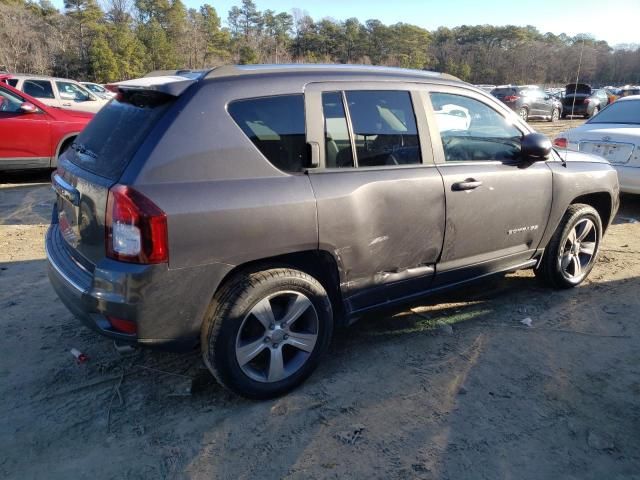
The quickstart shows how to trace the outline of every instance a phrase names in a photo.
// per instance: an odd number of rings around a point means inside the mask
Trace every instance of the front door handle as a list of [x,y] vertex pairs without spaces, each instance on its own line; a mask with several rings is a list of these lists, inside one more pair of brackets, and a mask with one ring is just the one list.
[[67,107],[71,107],[73,105],[70,103],[63,103],[62,105]]
[[461,182],[457,182],[452,184],[452,191],[459,191],[472,190],[482,185],[482,182],[476,180],[472,178],[468,178]]

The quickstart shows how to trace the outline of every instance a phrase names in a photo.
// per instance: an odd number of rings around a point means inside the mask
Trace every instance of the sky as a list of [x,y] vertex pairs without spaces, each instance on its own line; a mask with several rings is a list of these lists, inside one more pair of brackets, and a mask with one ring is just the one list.
[[[579,33],[587,33],[612,45],[628,43],[640,43],[640,0],[617,0],[613,1],[593,0],[392,0],[253,0],[259,10],[291,11],[294,7],[307,11],[315,20],[328,17],[340,20],[356,16],[362,22],[373,17],[387,24],[401,22],[414,24],[433,31],[440,26],[453,27],[461,25],[489,24],[494,25],[533,25],[543,32],[562,33],[573,36]],[[197,8],[204,2],[214,6],[224,22],[230,7],[241,4],[239,0],[183,0],[187,6]],[[59,9],[63,7],[63,0],[52,0]]]

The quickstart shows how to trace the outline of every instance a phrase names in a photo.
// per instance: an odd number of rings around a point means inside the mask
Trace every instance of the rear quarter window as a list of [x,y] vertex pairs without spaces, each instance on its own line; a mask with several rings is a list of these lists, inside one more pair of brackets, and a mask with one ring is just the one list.
[[243,132],[268,160],[272,164],[279,169],[288,172],[301,172],[308,164],[308,153],[306,145],[305,124],[304,99],[302,94],[297,94],[238,100],[230,103],[227,108],[230,115]]

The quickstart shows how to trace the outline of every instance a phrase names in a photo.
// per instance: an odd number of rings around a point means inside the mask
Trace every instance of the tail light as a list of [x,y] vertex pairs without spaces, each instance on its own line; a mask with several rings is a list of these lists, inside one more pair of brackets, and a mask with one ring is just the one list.
[[517,101],[520,97],[516,95],[512,95],[508,96],[505,96],[504,99],[505,102],[513,102]]
[[106,242],[106,253],[108,257],[119,261],[142,264],[168,263],[168,236],[166,214],[145,196],[132,188],[122,185],[116,185],[109,190],[107,205],[105,228]]
[[589,98],[585,98],[583,101],[584,104],[589,104],[590,100]]
[[559,148],[566,149],[568,145],[568,141],[567,138],[563,137],[558,137],[553,140],[553,145]]

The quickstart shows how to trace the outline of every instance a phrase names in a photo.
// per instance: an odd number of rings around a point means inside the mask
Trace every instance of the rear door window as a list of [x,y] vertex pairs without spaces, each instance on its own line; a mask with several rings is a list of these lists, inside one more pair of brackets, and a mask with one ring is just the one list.
[[51,99],[55,99],[55,97],[52,86],[51,81],[45,80],[25,80],[23,84],[22,90],[27,94],[33,97],[38,98]]
[[308,164],[308,151],[306,143],[304,100],[302,94],[295,94],[239,100],[228,104],[228,111],[232,118],[245,134],[267,159],[272,164],[279,169],[288,172],[301,172]]
[[353,155],[352,148],[344,106],[342,92],[323,92],[322,97],[323,111],[325,127],[325,167],[330,168],[353,167]]
[[389,166],[421,163],[421,156],[415,116],[409,91],[359,91],[355,90],[344,92],[351,121],[356,153],[356,162],[358,167],[375,166]]

